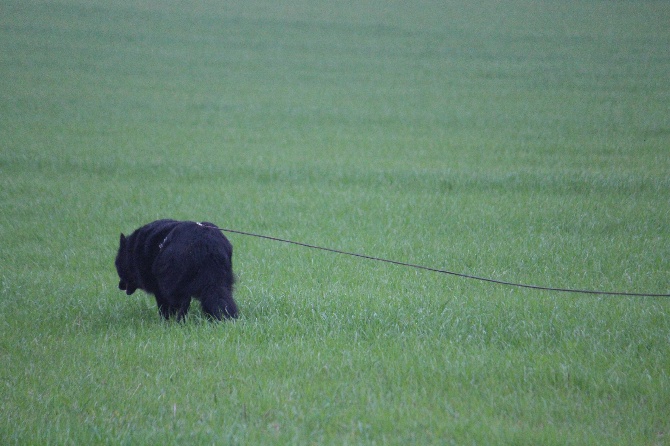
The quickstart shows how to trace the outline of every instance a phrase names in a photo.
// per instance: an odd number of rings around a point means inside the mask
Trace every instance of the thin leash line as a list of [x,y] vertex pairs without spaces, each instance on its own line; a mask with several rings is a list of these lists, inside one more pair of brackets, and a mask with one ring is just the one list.
[[517,283],[505,281],[461,273],[430,267],[387,259],[356,253],[318,246],[275,237],[236,230],[220,228],[215,228],[221,231],[269,240],[339,254],[370,260],[439,273],[463,278],[491,283],[506,286],[521,288],[558,292],[583,294],[621,296],[636,297],[670,297],[669,294],[606,291],[551,287]]

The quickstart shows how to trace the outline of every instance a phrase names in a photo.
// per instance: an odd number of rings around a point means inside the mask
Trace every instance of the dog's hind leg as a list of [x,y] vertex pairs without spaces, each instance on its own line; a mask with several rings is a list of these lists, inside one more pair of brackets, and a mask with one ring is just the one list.
[[232,292],[224,287],[210,287],[203,291],[199,297],[203,311],[215,320],[220,320],[223,318],[238,318],[238,308],[232,297]]

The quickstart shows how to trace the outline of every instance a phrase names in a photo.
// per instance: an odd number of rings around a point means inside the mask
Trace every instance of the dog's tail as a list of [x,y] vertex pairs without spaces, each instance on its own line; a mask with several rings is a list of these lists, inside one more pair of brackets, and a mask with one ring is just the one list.
[[203,290],[200,300],[203,311],[215,320],[220,320],[223,318],[238,318],[238,309],[233,297],[233,291],[231,286],[230,288],[223,286],[211,286]]

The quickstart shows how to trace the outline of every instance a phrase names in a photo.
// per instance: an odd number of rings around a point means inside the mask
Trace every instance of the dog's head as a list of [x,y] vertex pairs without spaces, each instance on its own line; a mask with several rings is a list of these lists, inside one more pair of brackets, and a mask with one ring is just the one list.
[[130,267],[129,262],[128,244],[127,239],[122,233],[120,236],[120,243],[118,252],[115,261],[116,269],[120,279],[119,284],[119,289],[125,291],[127,295],[133,294],[138,288],[136,281]]

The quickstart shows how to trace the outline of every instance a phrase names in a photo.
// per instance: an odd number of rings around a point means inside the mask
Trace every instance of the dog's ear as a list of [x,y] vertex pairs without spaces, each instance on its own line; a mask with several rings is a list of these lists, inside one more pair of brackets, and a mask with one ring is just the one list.
[[121,235],[119,238],[119,251],[125,251],[126,249],[126,245],[128,244],[128,240],[125,235],[124,236],[122,232]]

